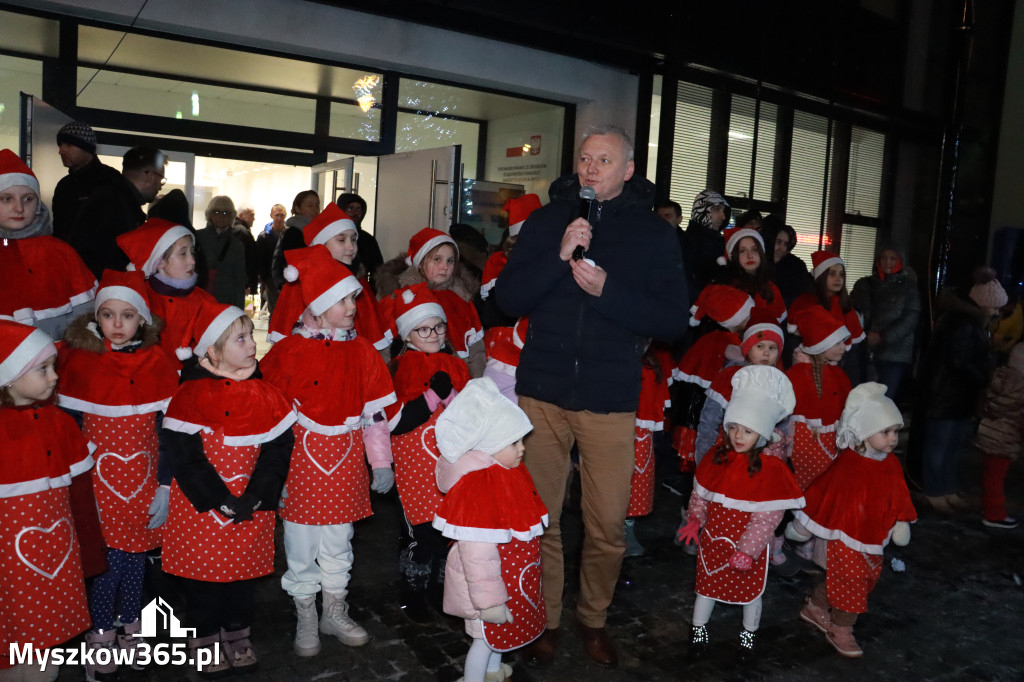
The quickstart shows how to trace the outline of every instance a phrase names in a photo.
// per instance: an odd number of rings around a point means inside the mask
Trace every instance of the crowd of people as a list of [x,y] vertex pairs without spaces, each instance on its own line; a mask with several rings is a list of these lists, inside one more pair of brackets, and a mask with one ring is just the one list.
[[[316,657],[324,634],[356,648],[372,638],[348,613],[355,523],[373,514],[373,499],[396,488],[404,518],[394,569],[403,611],[413,622],[428,622],[435,611],[461,617],[471,639],[464,680],[500,682],[513,674],[502,653],[516,650],[528,665],[548,666],[561,645],[565,580],[561,518],[570,476],[579,475],[584,533],[575,621],[588,657],[605,668],[618,665],[617,647],[605,624],[626,557],[643,553],[634,524],[653,510],[655,453],[661,443],[675,455],[672,485],[687,499],[675,540],[698,560],[689,652],[700,657],[716,640],[707,627],[715,602],[743,605],[740,653],[755,656],[767,577],[820,565],[825,577],[796,612],[846,658],[864,655],[852,630],[880,576],[884,547],[907,544],[916,514],[897,452],[905,417],[897,405],[920,354],[919,401],[908,399],[918,430],[905,465],[935,511],[951,514],[966,506],[958,476],[959,461],[980,415],[977,446],[983,457],[983,524],[1003,530],[1017,526],[1005,507],[1004,481],[1024,435],[1024,349],[1015,308],[992,270],[981,269],[970,290],[943,292],[930,342],[917,354],[921,307],[917,282],[895,245],[879,247],[872,274],[848,288],[844,261],[829,250],[812,253],[810,267],[792,253],[798,234],[779,217],[747,212],[733,219],[727,199],[710,188],[697,195],[685,230],[677,202],[654,206],[654,185],[634,173],[632,141],[616,126],[598,126],[583,136],[574,172],[552,183],[548,204],[531,194],[507,201],[508,229],[499,249],[482,263],[471,231],[421,229],[404,253],[388,262],[361,223],[368,207],[359,195],[343,194],[325,206],[311,189],[270,210],[271,222],[253,238],[254,210],[217,195],[205,207],[206,227],[194,230],[185,194],[174,190],[160,197],[167,157],[154,147],[136,147],[125,154],[121,173],[98,162],[92,128],[72,122],[57,135],[68,174],[55,188],[52,219],[33,172],[10,150],[0,151],[0,415],[7,464],[0,476],[0,583],[2,640],[48,649],[85,633],[88,680],[115,679],[118,666],[110,652],[138,648],[145,577],[153,566],[176,579],[201,676],[212,678],[254,670],[254,580],[273,574],[276,517],[281,519],[287,569],[279,580],[296,607],[295,656]],[[267,304],[269,353],[258,359],[252,310],[245,300],[256,293]],[[0,680],[57,678],[4,655]]]

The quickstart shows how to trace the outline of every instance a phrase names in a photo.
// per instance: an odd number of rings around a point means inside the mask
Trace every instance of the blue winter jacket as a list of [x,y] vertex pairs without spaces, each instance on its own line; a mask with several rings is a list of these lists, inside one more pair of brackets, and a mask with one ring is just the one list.
[[641,357],[650,338],[672,341],[687,329],[689,300],[679,242],[672,226],[652,212],[654,186],[648,180],[633,176],[618,197],[604,202],[595,202],[591,212],[592,240],[586,256],[608,272],[602,295],[596,298],[584,292],[573,280],[570,265],[559,258],[560,245],[566,226],[579,216],[578,181],[575,174],[555,180],[550,189],[551,203],[535,211],[524,224],[515,247],[494,289],[499,306],[512,317],[529,316],[529,326],[517,373],[517,393],[575,411],[626,412],[636,411],[641,383]]

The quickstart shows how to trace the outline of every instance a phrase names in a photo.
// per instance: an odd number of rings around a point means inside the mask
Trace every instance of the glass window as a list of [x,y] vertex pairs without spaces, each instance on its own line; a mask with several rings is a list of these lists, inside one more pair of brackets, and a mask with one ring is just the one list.
[[[730,196],[751,197],[751,174],[753,170],[753,198],[767,201],[771,199],[772,170],[774,162],[777,107],[772,103],[761,102],[759,113],[754,99],[733,94],[731,100],[725,193]],[[756,159],[752,162],[756,140]]]
[[878,217],[885,141],[884,133],[854,126],[851,131],[851,139],[845,212],[849,214],[870,217]]
[[42,84],[42,61],[0,55],[0,149],[8,148],[17,153],[19,152],[21,105],[20,92],[41,96]]
[[697,194],[707,188],[708,157],[710,140],[712,89],[684,82],[679,82],[678,87],[674,134],[672,170],[670,185],[670,197],[684,208],[684,222],[688,221],[688,210]]
[[[550,184],[559,175],[565,110],[563,106],[414,79],[402,79],[400,83],[398,124],[396,151],[432,148],[461,143],[464,178],[519,184],[545,198]],[[486,143],[482,150],[479,142],[481,126],[486,126]],[[479,178],[477,169],[483,160],[484,177]]]
[[823,216],[823,201],[822,192],[827,183],[827,172],[826,163],[828,139],[828,122],[826,118],[799,111],[794,113],[792,151],[786,217],[788,224],[792,225],[797,233],[797,245],[792,252],[810,264],[810,254],[819,249],[829,247],[829,237],[825,235],[825,243],[819,247],[819,237]]
[[28,15],[4,11],[0,11],[0,49],[47,57],[57,57],[59,48],[59,25],[57,21]]
[[79,106],[172,118],[185,119],[305,133],[314,133],[315,99],[296,97],[138,75],[84,68],[78,68]]
[[663,77],[659,75],[654,75],[653,80],[649,140],[648,144],[649,152],[647,171],[647,179],[653,183],[656,181],[656,177],[658,149],[658,143],[660,131],[661,101],[662,103],[662,81]]
[[859,279],[866,276],[870,276],[873,266],[876,240],[876,231],[874,227],[859,225],[843,224],[840,248],[840,256],[844,261],[846,268],[846,274],[847,290],[852,289],[854,283]]

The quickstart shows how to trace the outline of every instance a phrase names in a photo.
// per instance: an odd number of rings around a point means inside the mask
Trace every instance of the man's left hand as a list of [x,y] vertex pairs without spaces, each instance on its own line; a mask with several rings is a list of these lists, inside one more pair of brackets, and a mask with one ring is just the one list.
[[585,292],[593,296],[598,297],[602,294],[607,275],[606,271],[599,266],[591,265],[583,260],[572,260],[570,263],[574,280]]

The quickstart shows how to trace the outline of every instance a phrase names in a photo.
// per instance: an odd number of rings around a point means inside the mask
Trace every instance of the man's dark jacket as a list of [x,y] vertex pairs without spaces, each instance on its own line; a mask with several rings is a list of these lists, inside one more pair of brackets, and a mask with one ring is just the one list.
[[592,241],[586,256],[608,272],[601,297],[590,296],[574,282],[569,264],[559,258],[560,245],[566,226],[579,216],[578,182],[575,174],[555,180],[550,189],[551,203],[535,211],[525,223],[509,261],[494,289],[498,304],[512,317],[529,316],[529,327],[517,373],[517,393],[575,411],[628,412],[636,410],[640,389],[641,359],[650,338],[670,340],[682,335],[688,324],[688,294],[679,243],[672,226],[652,212],[654,188],[648,180],[634,176],[615,199],[594,203],[591,213]]
[[117,170],[101,163],[96,156],[91,161],[79,170],[70,172],[56,184],[51,202],[54,236],[67,241],[78,214],[88,198],[101,186],[119,182],[120,174]]
[[105,269],[125,271],[129,261],[127,257],[116,244],[116,237],[138,227],[147,219],[141,208],[144,200],[134,185],[121,174],[116,181],[98,188],[83,205],[78,215],[68,241],[99,280]]

